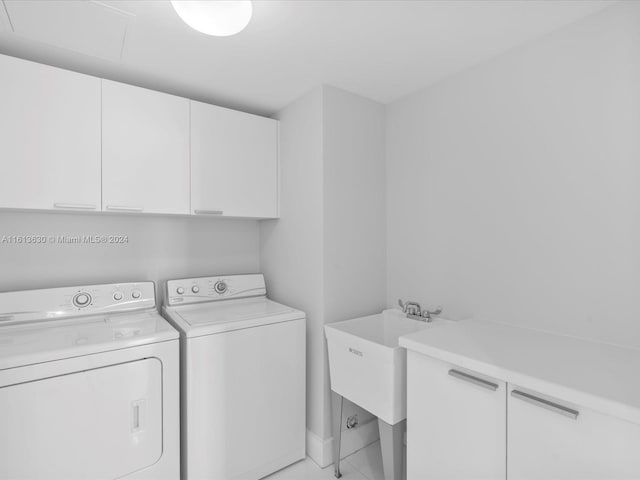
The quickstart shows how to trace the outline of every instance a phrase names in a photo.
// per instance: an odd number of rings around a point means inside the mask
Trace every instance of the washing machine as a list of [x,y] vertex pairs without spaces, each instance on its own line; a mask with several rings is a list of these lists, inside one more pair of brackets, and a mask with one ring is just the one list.
[[305,313],[267,299],[263,274],[219,276],[168,281],[163,311],[166,317],[181,333],[182,453],[183,480],[257,480],[305,457]]
[[157,312],[153,282],[142,282],[58,288],[0,293],[0,478],[16,480],[179,480],[179,334]]

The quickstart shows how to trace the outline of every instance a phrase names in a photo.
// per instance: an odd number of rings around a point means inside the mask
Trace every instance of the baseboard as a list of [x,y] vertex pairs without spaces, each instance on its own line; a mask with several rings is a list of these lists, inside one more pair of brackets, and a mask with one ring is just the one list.
[[[379,438],[378,425],[377,418],[373,418],[367,423],[360,425],[356,428],[347,430],[342,432],[341,445],[341,458],[344,458],[374,442]],[[317,464],[323,469],[333,463],[333,455],[332,451],[333,441],[332,437],[323,440],[317,435],[309,430],[306,431],[307,448],[307,455]]]
[[307,428],[306,435],[306,455],[322,468],[326,467],[333,463],[332,458],[332,438],[327,439],[323,439]]

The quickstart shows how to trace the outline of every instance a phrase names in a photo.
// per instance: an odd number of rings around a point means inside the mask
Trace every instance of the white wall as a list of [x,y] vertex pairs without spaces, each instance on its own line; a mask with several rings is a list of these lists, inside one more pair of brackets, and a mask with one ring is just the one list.
[[413,299],[432,306],[442,304],[447,315],[456,318],[474,316],[626,344],[640,345],[640,68],[640,3],[624,2],[393,104],[387,110],[388,305],[395,304],[397,297]]
[[326,323],[348,319],[368,311],[375,313],[384,307],[384,294],[386,286],[385,264],[386,248],[384,237],[386,226],[384,142],[384,106],[337,88],[324,86],[323,121],[324,137],[323,147],[324,155],[324,254],[325,262],[324,283],[326,310]]
[[323,234],[322,213],[323,190],[322,159],[322,88],[317,88],[280,112],[277,117],[280,121],[280,220],[261,221],[261,268],[265,276],[268,294],[272,299],[303,310],[307,315],[307,428],[320,437],[324,434],[323,412],[325,408],[323,388],[324,368],[321,343],[324,312],[322,238]]
[[[261,263],[270,297],[303,310],[307,313],[307,401],[308,454],[323,467],[331,462],[330,389],[323,325],[327,323],[376,312],[384,306],[385,275],[384,140],[384,108],[377,103],[325,85],[313,91],[286,108],[278,116],[280,123],[281,219],[261,223]],[[366,420],[366,412],[360,411],[360,421]],[[351,406],[346,409],[353,413],[358,411]]]
[[[257,221],[241,220],[137,215],[40,213],[32,212],[0,212],[0,291],[99,283],[150,280],[156,281],[156,289],[161,290],[166,279],[232,273],[253,273],[259,271],[259,234]],[[84,235],[116,234],[128,236],[128,243],[121,245],[60,244],[32,245],[21,245],[2,243],[3,235]]]
[[[384,107],[380,104],[337,88],[324,86],[323,140],[324,166],[324,260],[325,324],[380,312],[385,306],[386,276],[385,208],[384,119]],[[360,425],[374,419],[372,415],[348,402],[343,406],[344,418],[357,413]],[[331,432],[329,416],[325,416],[325,432]],[[325,389],[325,401],[330,402],[329,389]]]

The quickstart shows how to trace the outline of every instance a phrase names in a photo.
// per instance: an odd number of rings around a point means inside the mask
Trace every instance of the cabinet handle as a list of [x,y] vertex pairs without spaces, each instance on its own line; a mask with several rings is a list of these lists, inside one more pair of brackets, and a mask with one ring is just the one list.
[[579,411],[561,405],[517,390],[511,390],[511,396],[526,402],[549,410],[559,414],[576,420],[579,414]]
[[195,209],[194,212],[195,214],[210,215],[222,215],[224,211],[220,210],[207,210]]
[[489,390],[495,391],[499,388],[498,384],[479,378],[457,370],[452,369],[447,372],[451,376]]
[[54,208],[67,209],[90,210],[94,210],[96,209],[96,205],[90,204],[86,204],[64,203],[54,203]]
[[108,210],[122,211],[135,212],[141,212],[143,211],[143,207],[122,206],[107,205],[106,208]]

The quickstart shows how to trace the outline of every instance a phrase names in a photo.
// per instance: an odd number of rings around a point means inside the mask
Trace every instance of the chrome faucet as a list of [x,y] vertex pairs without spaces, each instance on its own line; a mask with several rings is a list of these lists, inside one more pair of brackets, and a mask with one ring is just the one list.
[[405,313],[407,318],[428,322],[432,322],[432,317],[442,314],[442,307],[437,307],[436,310],[430,311],[426,309],[422,311],[420,304],[415,302],[403,302],[400,298],[398,301],[399,306],[402,308],[403,313]]
[[411,318],[412,317],[421,317],[422,310],[420,304],[415,302],[406,302],[403,306],[403,313],[407,314],[407,317]]

